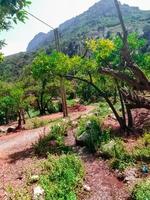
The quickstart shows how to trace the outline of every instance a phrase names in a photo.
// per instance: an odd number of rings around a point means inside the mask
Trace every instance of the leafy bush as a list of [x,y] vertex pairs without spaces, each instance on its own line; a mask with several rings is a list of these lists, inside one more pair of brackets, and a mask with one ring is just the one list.
[[104,143],[102,144],[100,149],[104,157],[105,156],[107,158],[111,158],[110,163],[111,167],[114,169],[118,169],[122,171],[123,170],[133,162],[133,160],[132,156],[127,153],[124,147],[123,142],[119,139],[112,139],[114,140],[110,140],[108,143]]
[[143,137],[143,142],[145,146],[149,146],[150,144],[150,133],[145,133]]
[[144,181],[136,185],[133,190],[132,195],[133,200],[149,200],[150,198],[150,180],[145,180],[147,181]]
[[51,156],[49,155],[47,160],[44,162],[43,169],[44,171],[40,178],[40,184],[45,191],[45,200],[51,200],[49,199],[56,200],[77,200],[77,190],[82,181],[84,174],[84,169],[82,163],[80,159],[74,155],[63,155],[59,157],[57,156]]
[[92,118],[87,118],[80,120],[79,125],[77,132],[77,137],[78,139],[83,138],[85,146],[87,146],[87,148],[88,148],[90,152],[95,152],[98,148],[100,144],[101,138],[101,134],[102,134],[100,126],[99,121],[96,117],[90,117]]
[[64,145],[64,138],[68,128],[68,125],[66,123],[62,123],[62,124],[55,125],[51,127],[51,130],[49,134],[44,136],[39,139],[37,143],[34,144],[34,147],[35,153],[41,156],[43,156],[47,155],[48,151],[50,153],[60,153],[64,152],[64,153],[69,151],[70,149]]
[[141,161],[150,162],[150,148],[148,147],[144,147],[146,146],[142,147],[138,147],[133,151],[133,155],[135,159]]
[[140,140],[139,144],[133,151],[133,155],[136,160],[144,161],[146,162],[150,162],[150,134],[145,134]]

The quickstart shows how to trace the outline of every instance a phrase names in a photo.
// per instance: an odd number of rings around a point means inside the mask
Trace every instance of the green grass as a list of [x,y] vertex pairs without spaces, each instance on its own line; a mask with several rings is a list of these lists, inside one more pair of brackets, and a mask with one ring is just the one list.
[[67,100],[67,105],[70,106],[74,106],[76,103],[77,102],[76,99],[70,99],[72,100]]
[[147,180],[143,181],[137,184],[134,188],[132,194],[132,199],[135,200],[149,200],[150,198],[150,180]]
[[40,184],[44,190],[45,192],[45,200],[77,200],[77,196],[78,190],[81,186],[83,180],[84,174],[84,170],[83,165],[80,159],[74,155],[63,155],[59,157],[57,156],[51,156],[49,155],[47,160],[44,162],[43,167],[43,173],[40,177]]

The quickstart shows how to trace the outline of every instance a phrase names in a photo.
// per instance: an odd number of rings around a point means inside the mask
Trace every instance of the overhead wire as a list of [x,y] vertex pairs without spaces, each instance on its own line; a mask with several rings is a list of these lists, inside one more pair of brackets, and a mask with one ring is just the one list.
[[25,12],[34,18],[39,21],[53,30],[55,30],[55,28],[54,28],[50,25],[42,20],[38,17],[27,11]]

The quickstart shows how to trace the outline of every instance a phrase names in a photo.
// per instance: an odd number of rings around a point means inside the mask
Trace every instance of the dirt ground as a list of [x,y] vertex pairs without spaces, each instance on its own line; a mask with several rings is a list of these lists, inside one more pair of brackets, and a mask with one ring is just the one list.
[[[10,185],[21,188],[24,184],[26,177],[26,172],[36,163],[38,159],[33,155],[32,144],[38,140],[40,136],[45,134],[49,132],[50,127],[44,127],[32,130],[26,130],[11,134],[11,135],[4,136],[0,138],[0,164],[1,168],[0,173],[0,200],[4,200],[7,199],[6,188]],[[86,200],[124,200],[128,198],[128,193],[123,183],[118,180],[112,172],[110,172],[105,162],[99,158],[94,157],[96,156],[86,154],[78,149],[77,152],[81,157],[84,163],[86,171],[85,184],[89,185],[92,191],[86,195],[81,194],[81,199]],[[87,106],[85,111],[78,111],[70,113],[71,120],[76,120],[83,115],[90,113],[94,108],[93,106]],[[75,146],[74,132],[71,130],[68,135],[66,139],[65,144],[71,146]],[[51,115],[42,117],[48,119],[58,119],[62,117],[61,113]]]

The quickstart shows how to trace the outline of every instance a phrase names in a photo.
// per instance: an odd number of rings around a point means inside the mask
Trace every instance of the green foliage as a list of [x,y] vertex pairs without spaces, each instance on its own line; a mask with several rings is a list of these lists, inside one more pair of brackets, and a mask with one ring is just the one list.
[[110,163],[110,167],[111,165],[112,169],[117,169],[122,171],[123,170],[128,166],[133,163],[133,159],[132,156],[127,153],[124,146],[122,141],[119,139],[113,138],[115,139],[110,140],[109,138],[109,142],[106,143],[106,142],[101,145],[100,150],[103,156],[107,158],[111,158]]
[[144,145],[146,146],[150,146],[150,133],[145,133],[142,140],[143,140]]
[[133,200],[149,200],[150,198],[150,180],[147,180],[143,181],[139,183],[135,186],[133,190],[132,195]]
[[4,56],[0,51],[0,63],[4,60]]
[[150,160],[150,148],[145,146],[143,147],[138,147],[133,151],[133,155],[136,160],[141,161],[148,162],[149,164]]
[[98,148],[100,144],[102,138],[101,137],[102,132],[100,126],[99,120],[95,117],[91,117],[89,118],[81,119],[79,123],[79,126],[77,132],[77,138],[78,138],[82,137],[86,139],[85,140],[84,142],[90,152],[94,152],[97,151]]
[[77,190],[80,185],[82,182],[84,174],[84,169],[82,163],[80,159],[74,155],[63,155],[59,157],[57,156],[51,156],[49,155],[47,160],[44,162],[43,169],[44,170],[43,175],[40,176],[40,183],[45,192],[46,195],[45,200],[50,200],[48,199],[55,200],[67,200],[65,199],[72,200],[77,200]]
[[71,100],[67,100],[67,105],[72,107],[73,106],[76,104],[76,100],[74,99],[69,99]]
[[97,112],[98,112],[98,116],[102,119],[103,119],[110,114],[112,113],[110,112],[112,112],[110,108],[109,109],[107,103],[101,100],[99,104]]
[[113,42],[111,40],[107,39],[99,39],[97,40],[91,40],[87,42],[87,45],[90,50],[92,50],[92,51],[94,54],[94,56],[97,62],[102,62],[100,61],[106,60],[110,57],[115,48],[115,46]]
[[48,79],[49,75],[49,64],[50,66],[49,56],[47,56],[44,52],[40,52],[33,61],[32,64],[32,73],[34,78],[38,80],[42,80],[42,81],[46,79]]
[[134,158],[138,161],[147,162],[149,163],[150,161],[150,136],[149,132],[148,134],[146,133],[141,139],[140,137],[139,144],[139,145],[134,148],[133,153]]
[[4,81],[13,82],[21,78],[23,74],[24,68],[31,63],[35,55],[34,53],[18,53],[13,55],[5,57],[3,60],[3,62],[0,62],[0,79]]
[[26,95],[24,90],[23,89],[21,81],[14,84],[10,83],[0,82],[0,108],[1,114],[2,120],[1,118],[2,123],[8,123],[9,121],[10,120],[16,118],[16,117],[21,109],[25,109],[30,103],[32,100],[31,96]]
[[53,125],[49,134],[44,136],[40,138],[38,142],[33,145],[34,147],[35,153],[39,155],[40,156],[46,156],[48,152],[49,153],[57,153],[59,154],[64,152],[65,153],[69,152],[70,150],[70,148],[66,147],[64,144],[64,139],[65,135],[67,132],[68,128],[68,124],[64,123],[61,123],[57,125]]
[[[17,23],[18,21],[25,22],[25,21],[27,18],[27,12],[23,9],[27,7],[32,3],[30,1],[26,0],[1,0],[0,3],[0,32],[4,30],[8,31],[7,30],[11,27],[12,22]],[[3,41],[2,41],[0,41],[0,50],[4,43]]]

